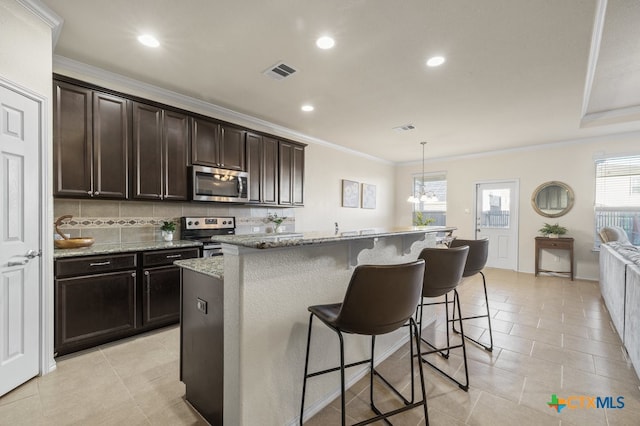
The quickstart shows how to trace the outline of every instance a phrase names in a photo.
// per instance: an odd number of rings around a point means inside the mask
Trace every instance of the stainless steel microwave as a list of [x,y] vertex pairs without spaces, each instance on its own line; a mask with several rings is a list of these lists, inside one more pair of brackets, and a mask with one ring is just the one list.
[[191,192],[192,200],[197,201],[228,202],[242,203],[249,201],[248,192],[248,173],[240,171],[199,166],[191,166]]

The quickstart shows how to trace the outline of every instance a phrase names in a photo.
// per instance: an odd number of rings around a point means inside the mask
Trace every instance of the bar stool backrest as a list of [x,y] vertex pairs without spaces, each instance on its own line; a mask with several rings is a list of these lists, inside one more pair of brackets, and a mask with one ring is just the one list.
[[489,241],[487,238],[476,240],[454,239],[449,247],[469,246],[469,251],[463,275],[463,277],[470,277],[480,272],[486,265],[488,257]]
[[354,270],[339,313],[333,325],[345,332],[370,335],[376,335],[388,333],[395,330],[404,325],[414,312],[421,298],[422,284],[425,264],[422,259],[414,262],[397,265],[359,265]]
[[469,246],[463,246],[459,247],[445,249],[435,248],[424,248],[418,257],[425,260],[425,267],[422,294],[423,297],[438,297],[446,294],[457,287],[462,278],[465,264],[469,250]]

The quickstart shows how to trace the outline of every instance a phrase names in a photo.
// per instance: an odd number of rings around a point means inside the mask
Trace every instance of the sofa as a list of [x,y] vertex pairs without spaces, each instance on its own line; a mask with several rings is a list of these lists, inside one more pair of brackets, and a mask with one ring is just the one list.
[[622,242],[613,241],[600,245],[600,290],[606,306],[611,316],[612,322],[620,337],[638,376],[640,376],[640,247]]

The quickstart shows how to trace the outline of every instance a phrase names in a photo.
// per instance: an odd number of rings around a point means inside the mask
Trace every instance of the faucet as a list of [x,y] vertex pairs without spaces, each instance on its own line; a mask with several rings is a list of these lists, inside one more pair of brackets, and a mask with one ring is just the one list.
[[337,235],[339,233],[339,229],[338,222],[335,222],[335,234]]

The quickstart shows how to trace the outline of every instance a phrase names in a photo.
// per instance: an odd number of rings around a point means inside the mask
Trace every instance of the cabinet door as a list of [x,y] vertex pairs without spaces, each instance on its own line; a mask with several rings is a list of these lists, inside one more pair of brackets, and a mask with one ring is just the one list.
[[120,272],[90,275],[55,280],[55,351],[60,355],[89,347],[115,339],[131,333],[135,326],[136,309],[135,304],[135,271]]
[[66,83],[54,81],[54,127],[53,144],[54,176],[54,196],[90,197],[92,192],[92,91]]
[[180,268],[175,266],[166,266],[168,267],[148,268],[143,271],[143,296],[142,300],[143,326],[148,326],[154,324],[169,323],[178,321],[180,310]]
[[219,149],[220,127],[218,123],[200,118],[191,118],[192,140],[192,164],[203,165],[217,168],[220,164]]
[[129,101],[122,98],[94,91],[93,98],[93,193],[93,197],[118,198],[128,198],[128,188],[130,135],[129,116]]
[[292,152],[292,205],[301,206],[304,204],[304,146],[293,145]]
[[246,133],[246,167],[249,174],[249,202],[261,202],[262,200],[261,196],[262,178],[263,174],[262,165],[262,152],[263,140],[262,136],[250,133]]
[[278,151],[279,147],[278,140],[267,137],[263,137],[262,154],[262,169],[261,202],[264,204],[278,204]]
[[292,174],[293,156],[293,145],[287,142],[279,141],[279,148],[279,204],[284,205],[292,205],[292,196],[291,191],[293,178]]
[[220,151],[220,156],[221,162],[220,167],[228,169],[245,171],[245,131],[240,129],[228,126],[221,126]]
[[135,102],[133,108],[133,198],[140,199],[162,199],[162,109],[152,106]]
[[188,118],[186,115],[171,111],[165,111],[163,119],[163,175],[164,189],[163,199],[170,200],[187,200],[188,190],[188,180],[189,131]]

